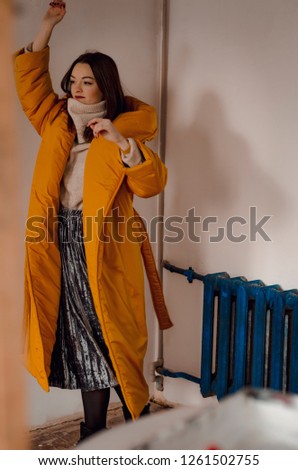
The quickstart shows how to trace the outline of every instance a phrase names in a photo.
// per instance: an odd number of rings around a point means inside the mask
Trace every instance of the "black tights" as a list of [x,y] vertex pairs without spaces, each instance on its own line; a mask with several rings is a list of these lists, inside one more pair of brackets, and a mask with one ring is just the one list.
[[[93,431],[97,431],[101,429],[105,429],[106,427],[107,412],[110,398],[110,388],[106,388],[104,389],[96,390],[87,392],[81,391],[84,411],[84,418],[87,428]],[[119,385],[115,386],[115,390],[121,401],[122,402],[125,419],[131,419],[130,414],[125,402],[121,389]]]

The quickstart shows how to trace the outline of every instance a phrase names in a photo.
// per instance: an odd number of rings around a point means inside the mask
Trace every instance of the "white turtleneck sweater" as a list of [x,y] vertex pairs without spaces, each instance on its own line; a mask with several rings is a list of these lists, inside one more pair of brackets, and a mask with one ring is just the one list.
[[[61,184],[60,193],[60,201],[62,206],[71,209],[78,209],[82,210],[83,200],[83,185],[85,161],[90,144],[84,141],[83,133],[88,122],[94,118],[102,118],[106,115],[105,101],[90,105],[83,104],[72,98],[69,98],[67,104],[68,111],[73,120],[77,134],[77,142],[72,147]],[[134,139],[128,138],[131,149],[129,154],[124,155],[120,150],[122,161],[130,167],[137,165],[142,163],[142,157],[140,152]]]

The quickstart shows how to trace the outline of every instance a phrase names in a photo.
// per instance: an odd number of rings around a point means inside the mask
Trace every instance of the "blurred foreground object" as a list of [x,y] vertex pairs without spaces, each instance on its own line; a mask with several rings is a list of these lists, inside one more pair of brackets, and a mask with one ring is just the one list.
[[12,0],[1,0],[0,7],[1,28],[0,33],[0,55],[2,59],[2,64],[0,88],[1,100],[0,127],[1,149],[0,155],[1,161],[0,184],[1,197],[0,220],[0,257],[1,261],[0,280],[0,370],[0,450],[25,449],[24,424],[24,401],[25,388],[22,377],[20,329],[21,329],[22,289],[20,281],[20,272],[21,254],[19,234],[20,230],[20,196],[19,192],[20,184],[20,158],[17,154],[15,146],[16,131],[13,109],[13,86],[14,82],[12,72]]
[[183,406],[153,415],[127,425],[119,425],[116,429],[100,433],[91,438],[78,448],[83,449],[135,449],[158,450],[218,449],[283,450],[298,450],[298,396],[261,389],[246,388],[225,398],[216,406],[209,404],[206,408],[198,407],[187,407]]

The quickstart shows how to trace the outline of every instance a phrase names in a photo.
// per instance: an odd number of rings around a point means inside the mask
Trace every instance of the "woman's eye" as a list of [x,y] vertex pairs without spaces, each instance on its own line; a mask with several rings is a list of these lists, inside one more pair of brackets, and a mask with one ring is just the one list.
[[90,82],[84,82],[85,85],[92,85],[92,83]]

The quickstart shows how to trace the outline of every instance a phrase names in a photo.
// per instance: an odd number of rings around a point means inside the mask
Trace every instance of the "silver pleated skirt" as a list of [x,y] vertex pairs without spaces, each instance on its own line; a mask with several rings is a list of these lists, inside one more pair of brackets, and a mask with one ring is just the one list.
[[49,382],[50,386],[66,389],[80,389],[84,391],[90,391],[116,386],[117,382],[95,309],[88,279],[85,252],[83,240],[82,211],[61,208],[59,215],[59,222],[58,231],[61,260],[61,294],[55,346],[52,355]]

